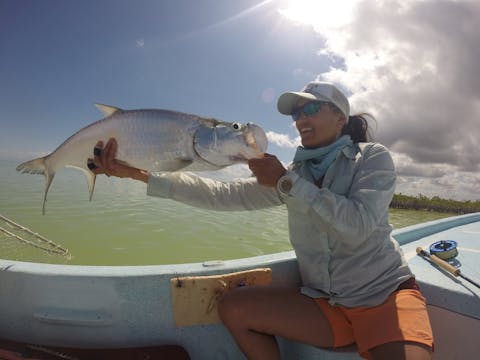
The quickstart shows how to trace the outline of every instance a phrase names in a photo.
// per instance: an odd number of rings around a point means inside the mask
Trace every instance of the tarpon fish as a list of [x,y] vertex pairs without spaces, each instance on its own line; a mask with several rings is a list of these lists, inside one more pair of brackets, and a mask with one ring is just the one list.
[[215,170],[237,163],[245,163],[248,159],[262,157],[267,148],[267,138],[262,128],[251,123],[245,124],[227,122],[174,111],[155,109],[123,110],[109,105],[96,104],[106,117],[83,128],[71,136],[49,155],[22,163],[16,169],[22,173],[43,174],[46,179],[45,191],[43,201],[43,215],[48,191],[56,172],[63,167],[77,168],[84,173],[88,181],[90,200],[93,194],[96,175],[87,167],[87,159],[93,157],[93,148],[100,139],[105,143],[111,138],[116,138],[118,145],[116,159],[130,166],[150,171],[192,171]]

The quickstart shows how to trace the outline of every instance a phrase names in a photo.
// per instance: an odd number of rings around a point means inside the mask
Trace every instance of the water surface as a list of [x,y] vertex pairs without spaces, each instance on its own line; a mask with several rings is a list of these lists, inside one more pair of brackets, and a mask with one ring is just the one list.
[[[89,202],[87,184],[81,171],[70,169],[61,170],[56,176],[49,192],[46,215],[42,216],[42,200],[45,183],[43,175],[18,174],[15,170],[17,162],[0,160],[0,213],[26,227],[69,249],[72,258],[68,259],[39,250],[0,233],[0,258],[28,261],[88,265],[134,265],[183,263],[248,257],[290,250],[291,246],[288,240],[287,213],[284,206],[258,211],[218,212],[198,209],[170,200],[146,196],[146,184],[124,179],[98,177],[93,200]],[[391,210],[391,223],[398,228],[447,216],[443,214],[423,211]],[[7,227],[1,220],[0,226]]]

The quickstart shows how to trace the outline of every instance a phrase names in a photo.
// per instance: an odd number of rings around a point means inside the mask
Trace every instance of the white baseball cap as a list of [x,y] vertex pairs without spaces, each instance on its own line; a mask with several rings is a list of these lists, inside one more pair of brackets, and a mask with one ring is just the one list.
[[345,116],[346,120],[348,121],[350,108],[348,100],[344,94],[336,87],[332,84],[327,82],[322,82],[314,81],[309,83],[299,92],[287,92],[282,94],[278,99],[277,106],[279,112],[285,115],[291,115],[295,109],[297,101],[301,98],[309,100],[329,102],[334,104]]

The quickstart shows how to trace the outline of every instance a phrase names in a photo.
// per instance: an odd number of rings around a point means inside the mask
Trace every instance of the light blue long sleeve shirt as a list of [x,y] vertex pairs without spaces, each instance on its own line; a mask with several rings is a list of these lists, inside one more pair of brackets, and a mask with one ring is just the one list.
[[214,210],[253,210],[286,204],[288,210],[289,236],[297,257],[303,286],[301,290],[306,296],[328,298],[331,304],[339,304],[347,307],[374,306],[381,303],[403,282],[413,276],[398,244],[391,236],[388,212],[390,203],[394,193],[396,174],[390,153],[384,146],[377,143],[361,143],[344,148],[326,173],[320,188],[314,184],[308,169],[298,164],[290,167],[288,173],[293,181],[293,187],[287,196],[281,195],[276,189],[259,185],[255,178],[243,179],[230,182],[221,182],[200,177],[191,173],[174,173],[150,174],[146,194],[173,199],[194,206]]

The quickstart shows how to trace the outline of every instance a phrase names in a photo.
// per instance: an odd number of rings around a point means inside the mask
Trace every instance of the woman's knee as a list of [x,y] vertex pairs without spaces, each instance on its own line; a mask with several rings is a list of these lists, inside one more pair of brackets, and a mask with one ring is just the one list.
[[237,321],[241,317],[240,313],[242,312],[241,307],[241,302],[238,298],[238,293],[237,288],[228,292],[221,297],[218,302],[217,307],[220,318],[224,323],[229,323],[233,321]]

